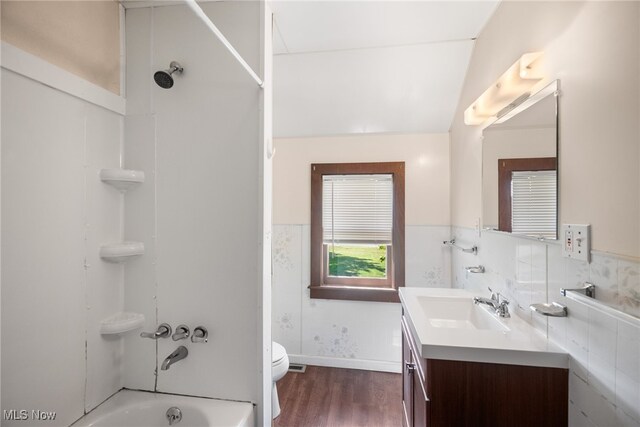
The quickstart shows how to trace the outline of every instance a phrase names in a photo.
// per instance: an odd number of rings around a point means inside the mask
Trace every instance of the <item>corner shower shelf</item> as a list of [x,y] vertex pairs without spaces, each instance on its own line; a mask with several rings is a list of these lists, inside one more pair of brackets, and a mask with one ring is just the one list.
[[129,241],[113,244],[103,245],[100,249],[100,257],[104,260],[108,262],[118,263],[126,261],[130,258],[144,254],[144,244],[141,242],[134,242]]
[[102,169],[100,172],[100,179],[104,182],[114,187],[120,191],[125,192],[131,188],[145,181],[145,175],[143,171],[120,169]]
[[143,314],[126,312],[119,312],[101,321],[100,328],[100,333],[105,335],[110,334],[120,334],[141,328],[144,324],[145,318]]

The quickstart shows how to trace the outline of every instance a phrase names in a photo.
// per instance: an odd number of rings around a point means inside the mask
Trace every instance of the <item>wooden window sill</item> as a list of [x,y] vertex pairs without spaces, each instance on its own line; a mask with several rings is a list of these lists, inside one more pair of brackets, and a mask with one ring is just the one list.
[[397,289],[393,288],[354,287],[347,286],[325,285],[309,285],[311,299],[326,299],[343,300],[362,301],[385,302],[400,302]]

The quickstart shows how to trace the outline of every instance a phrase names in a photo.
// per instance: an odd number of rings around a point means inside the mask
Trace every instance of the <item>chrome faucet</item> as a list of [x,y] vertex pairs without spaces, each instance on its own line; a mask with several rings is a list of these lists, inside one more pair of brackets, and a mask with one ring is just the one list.
[[494,293],[490,287],[488,288],[491,293],[491,294],[490,298],[481,297],[477,296],[478,297],[473,297],[473,300],[476,305],[480,303],[485,304],[491,306],[494,310],[497,309],[499,301],[499,294]]
[[479,304],[484,304],[488,305],[494,309],[494,311],[497,307],[497,300],[492,299],[483,297],[474,297],[473,300],[476,305]]
[[490,298],[480,297],[473,297],[474,304],[485,304],[490,306],[498,316],[505,318],[511,317],[508,308],[509,301],[503,298],[500,293],[494,293],[490,287],[488,287],[491,294]]
[[161,366],[161,370],[168,370],[172,364],[187,357],[188,351],[186,347],[180,346],[164,360]]

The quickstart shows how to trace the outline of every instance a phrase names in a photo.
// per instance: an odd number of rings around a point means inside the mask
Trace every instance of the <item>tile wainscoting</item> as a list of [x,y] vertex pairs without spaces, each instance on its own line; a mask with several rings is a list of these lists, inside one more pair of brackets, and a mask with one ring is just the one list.
[[[562,258],[560,245],[555,242],[541,242],[497,232],[482,232],[481,236],[472,229],[452,227],[452,234],[461,245],[478,245],[478,256],[455,251],[451,256],[453,287],[477,290],[480,295],[488,294],[487,286],[491,286],[494,291],[503,293],[511,302],[510,310],[529,322],[570,353],[570,425],[603,427],[620,426],[640,427],[640,326],[640,263],[627,258],[594,252],[591,263]],[[561,296],[559,288],[581,286],[586,280],[595,283],[598,300],[636,318],[628,320],[605,311]],[[556,301],[568,305],[569,316],[565,318],[548,318],[532,313],[528,308],[531,303]],[[486,269],[485,274],[469,274],[464,268],[470,265],[483,265]]]
[[[339,367],[344,367],[399,372],[401,355],[400,304],[312,299],[309,298],[310,225],[273,225],[273,339],[284,346],[293,362]],[[450,226],[406,226],[406,286],[433,287],[450,287],[450,249],[443,246],[441,242],[450,238]]]

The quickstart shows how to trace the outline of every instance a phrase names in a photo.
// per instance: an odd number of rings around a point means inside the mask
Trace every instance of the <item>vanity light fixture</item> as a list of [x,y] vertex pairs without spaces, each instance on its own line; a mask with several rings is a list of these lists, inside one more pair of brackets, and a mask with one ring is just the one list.
[[464,121],[466,125],[480,125],[491,119],[498,118],[512,110],[529,97],[534,87],[544,79],[540,69],[538,59],[542,56],[542,52],[531,52],[523,55],[491,86],[470,105],[464,112]]

